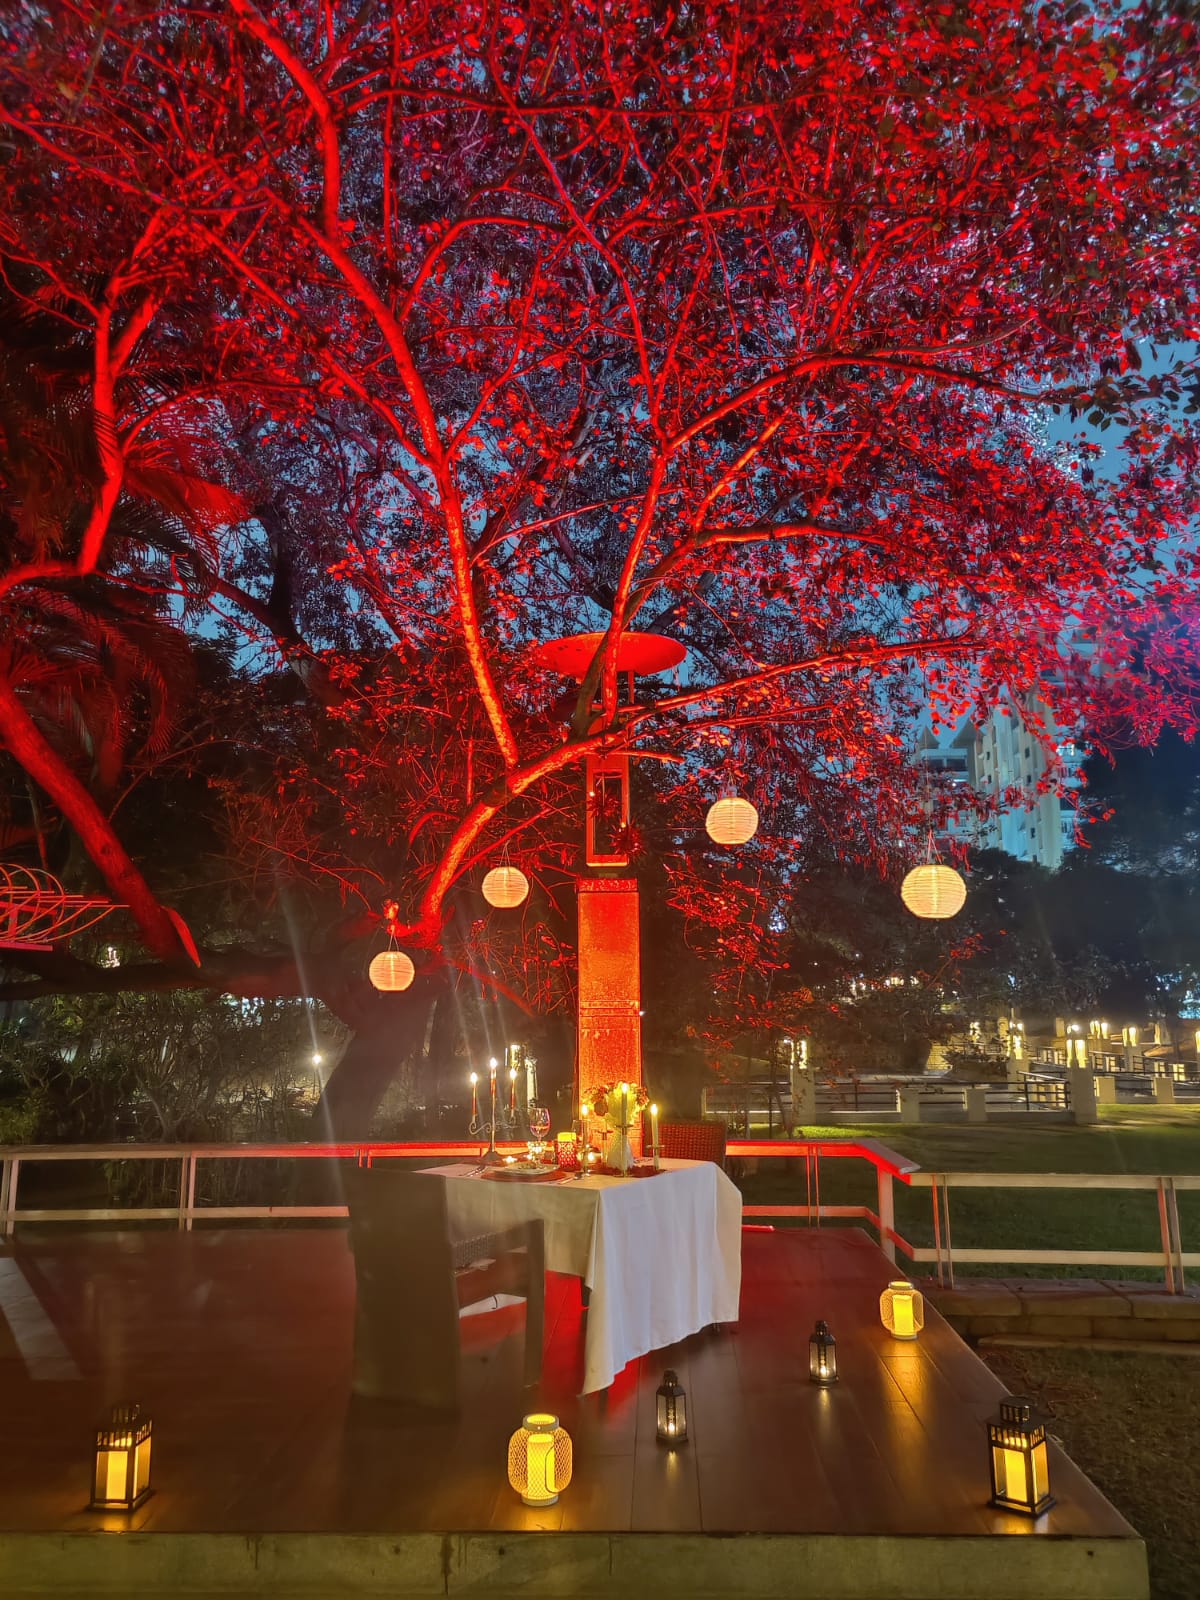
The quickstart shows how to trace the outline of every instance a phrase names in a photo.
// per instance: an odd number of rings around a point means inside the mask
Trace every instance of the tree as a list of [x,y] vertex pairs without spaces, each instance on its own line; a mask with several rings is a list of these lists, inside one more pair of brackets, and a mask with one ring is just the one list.
[[[670,825],[660,845],[685,878],[706,801],[725,784],[750,787],[766,818],[755,861],[786,867],[793,836],[831,830],[841,853],[895,863],[923,807],[903,751],[915,701],[948,718],[1035,690],[1064,726],[1118,712],[1144,736],[1193,721],[1194,560],[1186,542],[1198,457],[1183,366],[1141,376],[1139,347],[1191,336],[1199,281],[1191,163],[1196,22],[1159,3],[1060,6],[828,0],[750,14],[731,4],[566,8],[535,0],[257,9],[247,0],[195,9],[136,0],[104,18],[63,1],[20,8],[5,32],[0,118],[10,149],[1,243],[9,286],[30,315],[57,317],[88,356],[75,393],[92,420],[96,473],[48,536],[17,529],[0,593],[8,612],[77,583],[151,591],[175,615],[213,607],[238,636],[243,688],[262,694],[273,752],[222,778],[223,827],[252,905],[292,895],[304,950],[203,949],[190,971],[178,935],[71,753],[31,743],[21,691],[0,678],[0,738],[131,910],[151,960],[119,978],[275,995],[307,983],[360,1034],[333,1080],[343,1124],[363,1122],[387,1080],[395,1030],[416,1041],[446,971],[465,971],[496,993],[498,962],[536,994],[570,932],[562,913],[585,758],[614,751],[669,758],[645,779]],[[154,574],[114,528],[148,471],[163,474],[190,560]],[[535,879],[534,944],[477,916],[473,875],[505,848]],[[647,680],[623,703],[620,638],[634,628],[669,632],[690,651],[678,682]],[[385,907],[423,974],[406,999],[377,1000],[360,976]],[[1092,474],[1093,444],[1050,448],[1042,425],[1051,408],[1123,426],[1121,473]],[[570,630],[602,636],[584,681],[564,694],[535,647]],[[25,996],[119,980],[43,960],[3,993]]]

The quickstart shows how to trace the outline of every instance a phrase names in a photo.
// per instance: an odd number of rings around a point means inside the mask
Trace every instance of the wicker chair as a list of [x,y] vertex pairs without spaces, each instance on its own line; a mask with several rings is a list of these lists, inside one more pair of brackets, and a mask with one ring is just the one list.
[[465,1241],[451,1242],[444,1180],[388,1167],[347,1167],[343,1172],[357,1282],[353,1390],[356,1396],[395,1400],[439,1410],[459,1410],[461,1362],[458,1320],[462,1310],[497,1295],[518,1296],[526,1300],[524,1381],[527,1388],[540,1381],[544,1322],[544,1229],[541,1220]]
[[661,1153],[666,1158],[714,1162],[723,1169],[725,1165],[727,1132],[725,1124],[719,1120],[662,1123],[659,1130]]

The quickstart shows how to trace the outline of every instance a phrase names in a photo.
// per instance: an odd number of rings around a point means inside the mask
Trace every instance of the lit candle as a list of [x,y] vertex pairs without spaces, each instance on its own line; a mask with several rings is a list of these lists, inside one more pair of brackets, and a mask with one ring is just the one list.
[[895,1336],[901,1338],[913,1338],[916,1332],[912,1298],[910,1294],[897,1293],[893,1299],[892,1306]]
[[651,1146],[655,1169],[658,1170],[659,1166],[658,1108],[656,1103],[651,1103],[649,1109],[651,1128]]
[[620,1123],[621,1131],[625,1132],[628,1127],[628,1103],[629,1087],[627,1083],[621,1082],[618,1086],[621,1102],[621,1119]]
[[510,1112],[515,1114],[516,1108],[516,1089],[517,1069],[514,1067],[510,1069]]
[[496,1058],[491,1058],[489,1064],[490,1091],[491,1111],[493,1129],[495,1125],[495,1114],[498,1062]]
[[472,1091],[472,1121],[476,1120],[478,1115],[477,1106],[477,1092],[478,1074],[473,1071],[470,1075],[470,1080]]

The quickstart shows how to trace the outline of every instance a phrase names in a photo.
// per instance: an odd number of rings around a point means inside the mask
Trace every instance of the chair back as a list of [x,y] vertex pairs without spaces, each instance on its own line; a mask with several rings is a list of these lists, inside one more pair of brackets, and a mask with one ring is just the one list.
[[724,1122],[714,1120],[662,1123],[659,1130],[661,1153],[666,1158],[714,1162],[723,1168],[725,1163],[727,1132]]
[[357,1283],[354,1390],[357,1394],[406,1400],[419,1405],[453,1408],[457,1404],[459,1381],[458,1303],[444,1181],[438,1178],[388,1166],[365,1168],[346,1166],[343,1173]]

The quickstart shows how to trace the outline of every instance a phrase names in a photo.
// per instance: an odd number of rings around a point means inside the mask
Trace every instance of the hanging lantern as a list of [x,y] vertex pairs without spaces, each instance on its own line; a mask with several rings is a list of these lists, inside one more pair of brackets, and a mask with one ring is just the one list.
[[408,955],[401,950],[390,949],[375,956],[368,967],[369,980],[376,989],[382,992],[399,992],[409,988],[415,977],[414,964]]
[[901,888],[901,897],[908,910],[915,916],[930,919],[947,919],[957,914],[965,903],[966,885],[960,874],[953,868],[937,863],[927,863],[912,869],[904,878]]
[[894,1338],[901,1340],[916,1340],[924,1324],[923,1296],[908,1280],[896,1280],[889,1284],[880,1296],[880,1314],[883,1325]]
[[809,1341],[810,1381],[822,1386],[832,1385],[838,1381],[836,1349],[836,1342],[825,1320],[818,1320]]
[[757,809],[748,801],[738,796],[729,796],[718,800],[710,808],[707,814],[705,824],[707,832],[715,843],[725,846],[740,846],[752,839],[757,831],[759,819]]
[[554,1415],[547,1413],[525,1415],[521,1427],[511,1436],[508,1453],[508,1480],[527,1506],[544,1507],[556,1503],[559,1493],[569,1485],[572,1473],[572,1447],[570,1437]]
[[686,1392],[680,1385],[675,1370],[667,1370],[656,1394],[656,1435],[658,1443],[672,1448],[687,1442]]
[[482,883],[482,892],[486,901],[494,907],[504,909],[516,907],[525,900],[529,892],[529,883],[524,873],[517,868],[507,865],[491,869],[485,876]]
[[92,1509],[131,1512],[141,1505],[149,1495],[152,1422],[137,1406],[115,1407],[99,1426],[96,1432]]
[[1049,1489],[1046,1432],[1043,1424],[1033,1419],[1033,1402],[1023,1397],[1011,1397],[1000,1401],[999,1415],[987,1422],[993,1506],[1037,1517],[1055,1503]]

